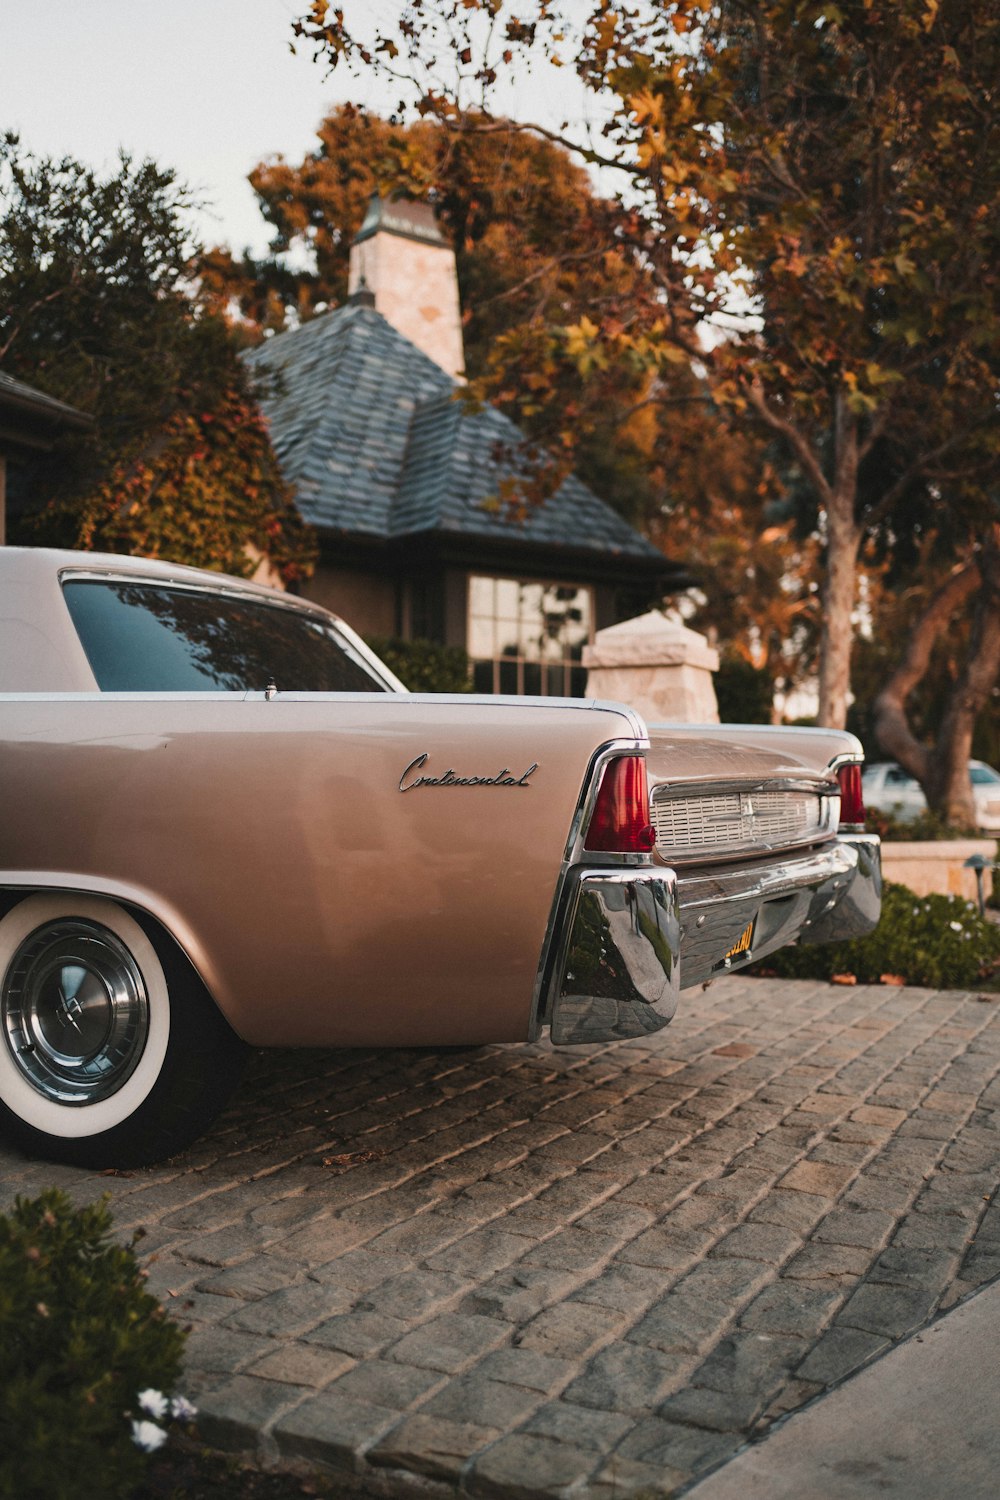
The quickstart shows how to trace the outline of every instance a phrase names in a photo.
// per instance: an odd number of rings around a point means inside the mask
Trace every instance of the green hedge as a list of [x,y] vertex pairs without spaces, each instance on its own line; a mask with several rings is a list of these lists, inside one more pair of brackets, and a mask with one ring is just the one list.
[[17,1199],[12,1213],[0,1216],[0,1497],[5,1500],[107,1500],[127,1496],[144,1473],[147,1454],[165,1440],[168,1421],[194,1412],[182,1399],[168,1399],[180,1372],[184,1336],[146,1289],[132,1249],[109,1241],[111,1218],[104,1200],[76,1210],[64,1194],[53,1188],[34,1200]]
[[366,642],[396,676],[413,692],[426,693],[459,693],[472,691],[468,656],[464,648],[444,646],[427,640],[404,641],[396,638],[369,637]]
[[908,841],[934,841],[985,837],[974,828],[957,827],[947,824],[940,815],[927,810],[910,820],[905,820],[878,809],[868,809],[866,815],[866,830],[877,834],[885,842]]
[[786,948],[764,960],[753,971],[787,977],[828,980],[838,974],[853,974],[860,983],[879,983],[883,975],[900,976],[907,984],[937,988],[998,987],[1000,972],[1000,927],[982,918],[974,905],[959,897],[941,895],[917,896],[905,886],[889,883],[884,888],[881,920],[875,931],[865,937],[846,942]]
[[713,679],[720,720],[723,724],[768,724],[772,723],[773,682],[765,670],[756,668],[749,662],[734,653],[722,652],[718,669]]

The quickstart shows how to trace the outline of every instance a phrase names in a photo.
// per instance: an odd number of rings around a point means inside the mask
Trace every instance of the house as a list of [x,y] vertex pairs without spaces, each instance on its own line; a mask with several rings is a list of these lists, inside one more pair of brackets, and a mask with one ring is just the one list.
[[469,411],[455,398],[462,372],[461,326],[454,258],[427,204],[373,199],[352,251],[348,302],[262,344],[246,357],[262,384],[262,402],[282,471],[293,486],[302,515],[319,531],[321,562],[303,592],[334,610],[365,635],[422,638],[468,649],[477,691],[581,694],[586,683],[581,653],[597,629],[634,614],[660,595],[679,570],[574,475],[552,497],[520,518],[496,499],[501,481],[512,474],[523,435],[496,409]]
[[0,371],[0,545],[5,544],[7,528],[7,468],[43,452],[51,451],[59,438],[69,431],[87,429],[94,425],[91,417],[19,380]]

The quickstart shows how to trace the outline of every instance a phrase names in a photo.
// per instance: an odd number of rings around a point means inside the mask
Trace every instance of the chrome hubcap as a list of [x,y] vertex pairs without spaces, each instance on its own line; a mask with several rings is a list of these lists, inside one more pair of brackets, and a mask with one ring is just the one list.
[[140,970],[128,949],[109,929],[87,920],[72,918],[46,923],[24,939],[10,963],[0,996],[5,1042],[21,1075],[44,1097],[70,1106],[96,1103],[119,1090],[137,1066],[150,1028],[148,998]]

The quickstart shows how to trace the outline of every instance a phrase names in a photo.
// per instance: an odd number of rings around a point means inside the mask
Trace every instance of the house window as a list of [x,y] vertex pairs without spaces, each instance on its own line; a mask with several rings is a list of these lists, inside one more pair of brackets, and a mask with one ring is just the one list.
[[581,663],[583,647],[592,639],[593,601],[591,589],[583,586],[521,581],[515,579],[472,575],[469,579],[469,614],[468,647],[473,666],[474,685],[476,692],[560,696],[584,696],[587,673]]

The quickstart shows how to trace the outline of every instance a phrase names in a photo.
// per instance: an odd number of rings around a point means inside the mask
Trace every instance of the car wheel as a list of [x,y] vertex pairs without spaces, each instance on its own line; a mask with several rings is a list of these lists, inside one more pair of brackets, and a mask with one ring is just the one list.
[[29,895],[0,918],[0,1126],[26,1152],[91,1168],[137,1166],[162,1158],[188,1145],[217,1113],[239,1076],[246,1049],[219,1012],[183,954],[147,919],[140,919],[108,899],[59,893]]

